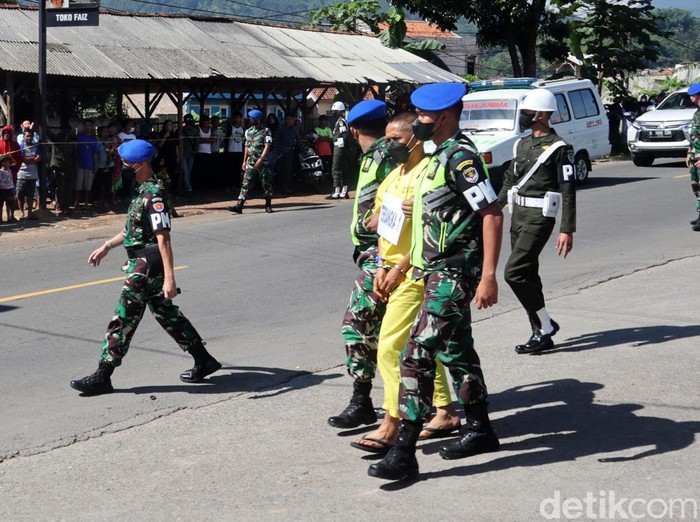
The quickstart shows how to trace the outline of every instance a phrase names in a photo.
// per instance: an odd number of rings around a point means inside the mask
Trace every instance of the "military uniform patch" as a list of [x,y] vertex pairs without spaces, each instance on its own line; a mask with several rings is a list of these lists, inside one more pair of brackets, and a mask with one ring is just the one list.
[[153,205],[153,210],[156,212],[163,212],[165,208],[165,207],[164,203],[160,202],[154,202]]
[[[479,173],[477,171],[474,167],[467,167],[462,173],[466,181],[470,182],[471,183],[475,183],[477,182],[479,177]],[[459,170],[461,171],[461,167]]]
[[373,162],[373,158],[372,156],[369,156],[365,157],[362,163],[362,167],[361,168],[363,172],[368,172]]
[[433,179],[434,179],[440,166],[440,161],[436,160],[437,161],[434,161],[430,170],[427,175],[427,178],[432,180]]

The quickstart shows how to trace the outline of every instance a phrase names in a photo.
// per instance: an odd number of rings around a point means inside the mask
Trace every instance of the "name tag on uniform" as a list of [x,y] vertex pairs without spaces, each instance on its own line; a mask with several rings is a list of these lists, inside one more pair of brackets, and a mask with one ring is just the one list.
[[401,232],[406,218],[402,210],[402,199],[385,192],[380,210],[378,227],[377,231],[380,236],[394,245],[398,244]]

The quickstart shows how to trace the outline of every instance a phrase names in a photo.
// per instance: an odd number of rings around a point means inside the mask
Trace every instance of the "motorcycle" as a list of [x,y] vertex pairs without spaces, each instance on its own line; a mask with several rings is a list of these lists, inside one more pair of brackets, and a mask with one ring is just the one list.
[[299,175],[300,181],[308,185],[313,185],[319,190],[324,179],[323,164],[321,159],[316,153],[309,138],[303,140],[299,156],[299,164],[300,162]]

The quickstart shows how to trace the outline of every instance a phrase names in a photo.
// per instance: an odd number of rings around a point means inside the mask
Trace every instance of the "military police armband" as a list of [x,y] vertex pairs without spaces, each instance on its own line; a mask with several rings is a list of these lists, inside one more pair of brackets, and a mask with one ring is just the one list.
[[575,178],[575,172],[574,163],[575,159],[573,149],[569,146],[567,146],[561,156],[561,160],[558,166],[558,180],[560,183],[565,182],[572,182]]
[[151,201],[149,208],[149,217],[152,231],[155,232],[163,230],[170,230],[171,228],[170,217],[165,204],[159,197],[158,200]]
[[482,210],[491,204],[497,201],[498,197],[493,188],[489,179],[485,179],[485,180],[463,191],[463,194],[469,204],[474,211]]

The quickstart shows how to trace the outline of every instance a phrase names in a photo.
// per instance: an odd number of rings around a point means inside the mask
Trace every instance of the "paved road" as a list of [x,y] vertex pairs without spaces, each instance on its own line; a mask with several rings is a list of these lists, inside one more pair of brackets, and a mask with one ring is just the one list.
[[[149,317],[139,329],[131,352],[113,379],[117,393],[99,398],[83,399],[67,386],[69,380],[94,370],[100,339],[117,295],[119,281],[0,303],[0,394],[3,398],[0,429],[0,519],[112,519],[137,512],[149,520],[222,519],[255,516],[264,520],[386,519],[404,510],[408,520],[468,518],[458,514],[479,506],[475,520],[538,520],[540,502],[559,489],[573,498],[609,489],[634,497],[697,495],[698,450],[692,445],[697,428],[698,395],[695,338],[699,333],[694,292],[700,271],[694,267],[699,236],[687,224],[693,209],[685,167],[669,160],[641,170],[626,162],[597,164],[589,183],[579,191],[579,229],[571,258],[563,262],[549,247],[541,261],[551,311],[563,327],[558,340],[562,349],[546,357],[516,357],[511,346],[527,337],[527,321],[504,284],[498,307],[477,314],[477,336],[489,380],[497,426],[504,442],[504,452],[468,463],[440,461],[434,442],[420,459],[425,481],[391,493],[364,475],[366,463],[325,425],[325,419],[345,404],[351,386],[340,365],[342,350],[338,327],[354,273],[347,238],[350,203],[287,206],[271,217],[254,210],[239,217],[220,212],[198,219],[176,220],[174,237],[180,305],[208,341],[210,349],[227,367],[206,384],[186,387],[176,376],[191,363]],[[0,298],[118,277],[122,258],[114,251],[98,270],[86,266],[87,254],[109,233],[93,229],[67,243],[0,255],[4,277]]]

